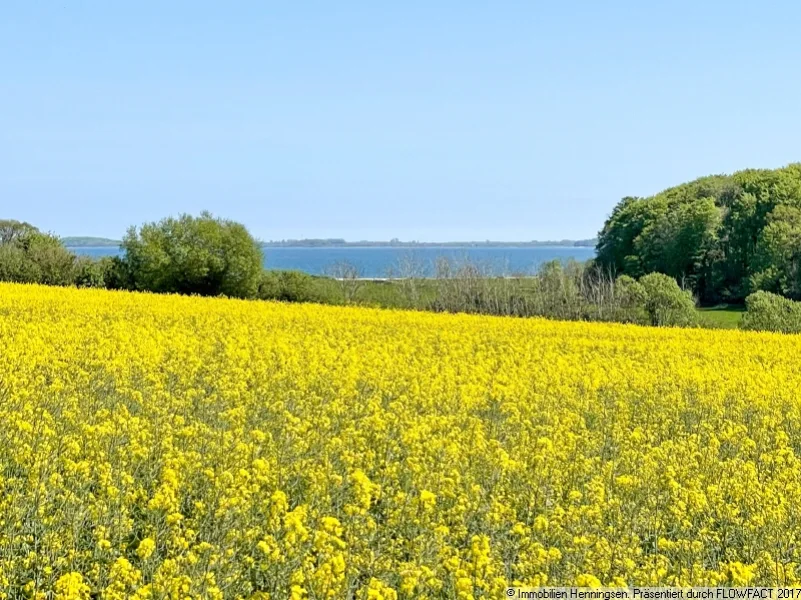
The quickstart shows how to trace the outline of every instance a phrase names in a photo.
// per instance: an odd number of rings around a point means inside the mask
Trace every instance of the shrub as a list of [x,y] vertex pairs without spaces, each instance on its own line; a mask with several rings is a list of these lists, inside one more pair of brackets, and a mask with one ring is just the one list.
[[125,290],[129,289],[133,289],[133,282],[128,263],[121,257],[115,256],[113,257],[104,257],[99,260],[99,265],[103,273],[104,283],[107,289]]
[[77,287],[84,288],[102,288],[106,287],[104,269],[101,260],[96,260],[86,256],[82,256],[77,259],[75,265],[75,273],[74,282]]
[[32,261],[28,259],[24,250],[14,245],[8,244],[0,244],[0,281],[27,283],[37,282],[38,278],[38,270]]
[[312,293],[313,279],[309,274],[298,271],[282,271],[264,270],[261,276],[258,288],[258,298],[266,300],[278,300],[292,302],[306,302],[312,300]]
[[608,312],[610,316],[607,320],[628,323],[647,325],[651,323],[651,319],[646,309],[647,294],[644,286],[633,278],[627,275],[623,275],[614,280],[612,288],[612,299],[607,301],[612,310]]
[[74,283],[77,287],[90,288],[127,289],[131,287],[125,261],[119,257],[104,257],[97,259],[80,255],[76,260],[75,264]]
[[148,223],[138,229],[131,227],[122,242],[130,285],[133,289],[157,292],[226,296],[244,298],[257,297],[263,259],[261,248],[243,225],[232,221],[215,218],[205,211],[199,218],[184,214],[177,218],[167,218],[157,223]]
[[694,325],[697,321],[694,301],[689,291],[682,290],[673,278],[661,273],[651,273],[640,278],[638,282],[644,292],[645,308],[651,325],[658,326],[687,326]]
[[582,293],[582,286],[586,273],[585,266],[572,260],[565,264],[558,260],[552,260],[541,265],[537,274],[537,285],[535,289],[537,300],[538,312],[548,317],[571,320],[582,319],[590,304]]
[[0,280],[24,283],[36,283],[52,285],[69,285],[74,281],[76,256],[64,247],[56,236],[42,232],[30,224],[11,220],[2,220],[0,224]]
[[769,331],[787,333],[801,333],[801,302],[794,301],[766,291],[757,291],[746,298],[746,311],[741,323],[741,328],[749,330]]

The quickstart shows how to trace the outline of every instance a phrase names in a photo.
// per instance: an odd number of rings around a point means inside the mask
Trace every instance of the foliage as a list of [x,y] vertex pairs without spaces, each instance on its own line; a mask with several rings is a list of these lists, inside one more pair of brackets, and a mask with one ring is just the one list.
[[664,191],[649,198],[625,197],[615,208],[600,233],[597,247],[599,264],[615,272],[637,277],[651,271],[667,274],[696,292],[704,302],[740,301],[752,290],[763,289],[801,298],[801,164],[793,164],[778,170],[747,170],[728,175],[705,177]]
[[75,264],[74,284],[78,287],[95,288],[103,288],[115,290],[124,289],[130,289],[132,286],[126,262],[122,258],[115,256],[95,259],[87,256],[77,256]]
[[755,267],[750,279],[752,289],[771,291],[796,299],[801,298],[801,209],[795,206],[779,205],[768,215],[766,224],[760,233],[755,249],[754,262]]
[[96,260],[86,256],[79,256],[75,262],[75,269],[74,282],[77,287],[86,288],[106,288],[105,273],[105,263],[101,260]]
[[114,256],[112,257],[104,257],[99,260],[105,286],[107,289],[118,290],[130,290],[134,288],[133,280],[129,264],[123,257]]
[[68,285],[72,283],[75,275],[75,256],[64,247],[56,236],[42,232],[28,223],[10,220],[0,220],[0,281],[27,283],[39,283],[51,285]]
[[476,263],[442,260],[438,266],[436,279],[406,278],[393,281],[360,281],[350,294],[343,294],[342,287],[348,280],[336,280],[329,277],[313,277],[293,271],[266,271],[261,281],[258,298],[329,304],[357,304],[366,306],[524,317],[542,316],[555,319],[633,323],[645,325],[673,325],[688,326],[696,324],[694,304],[691,297],[668,278],[649,277],[650,285],[647,291],[642,283],[625,275],[614,279],[596,266],[570,261],[564,264],[559,261],[544,263],[534,277],[499,277],[491,275]]
[[123,240],[124,259],[133,289],[160,292],[206,295],[223,295],[242,298],[252,298],[257,295],[263,258],[260,247],[244,226],[232,221],[216,218],[204,211],[199,218],[184,214],[177,218],[167,218],[157,223],[148,223],[139,228],[131,227]]
[[690,326],[696,324],[694,301],[689,293],[681,290],[673,279],[661,274],[649,274],[637,280],[625,275],[615,278],[598,266],[569,261],[565,264],[559,261],[552,261],[542,265],[534,278],[492,278],[470,263],[442,270],[435,284],[436,295],[430,308],[440,311],[519,316],[541,316],[564,320],[608,321],[666,326]]
[[606,320],[642,324],[648,324],[650,321],[646,308],[647,294],[646,290],[641,283],[626,275],[622,275],[614,281],[614,300],[615,304],[618,308],[615,317]]
[[769,292],[759,291],[748,296],[746,300],[746,312],[740,325],[743,329],[763,331],[769,331],[787,333],[801,333],[801,302],[797,302]]
[[651,325],[658,326],[689,326],[696,324],[697,318],[694,301],[689,291],[680,289],[675,280],[668,276],[661,273],[652,273],[642,277],[638,282],[644,292],[645,310],[648,315]]
[[266,270],[262,273],[259,283],[258,298],[265,300],[277,300],[293,302],[305,302],[314,300],[313,291],[313,278],[309,274],[299,271],[286,270],[282,271]]
[[801,414],[796,337],[733,331],[681,330],[288,304],[2,284],[0,288],[0,337],[4,342],[0,373],[0,478],[3,518],[0,522],[0,592],[10,597],[144,598],[441,598],[502,597],[506,585],[799,585],[800,547],[775,541],[801,536],[795,489],[801,489]]

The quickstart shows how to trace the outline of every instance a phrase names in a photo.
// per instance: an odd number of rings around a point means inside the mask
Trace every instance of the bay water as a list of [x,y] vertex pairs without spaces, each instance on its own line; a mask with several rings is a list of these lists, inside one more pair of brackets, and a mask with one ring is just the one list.
[[[298,270],[314,275],[336,274],[338,265],[346,264],[352,266],[360,277],[371,278],[410,276],[434,276],[437,262],[444,259],[458,265],[467,261],[479,267],[483,273],[495,275],[522,275],[533,274],[542,263],[554,260],[567,261],[572,259],[581,262],[594,258],[595,250],[591,247],[563,246],[513,247],[435,246],[417,247],[267,247],[263,249],[266,268],[280,270]],[[74,247],[69,249],[77,254],[98,257],[120,255],[118,247]]]

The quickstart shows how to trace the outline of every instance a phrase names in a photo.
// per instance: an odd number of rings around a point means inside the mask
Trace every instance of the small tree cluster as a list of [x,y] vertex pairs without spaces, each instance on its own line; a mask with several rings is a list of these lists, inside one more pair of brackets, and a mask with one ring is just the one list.
[[259,295],[263,268],[263,258],[260,246],[241,224],[217,218],[203,212],[198,218],[186,215],[130,228],[121,245],[123,252],[121,257],[107,257],[97,260],[86,257],[78,257],[68,250],[55,235],[42,232],[28,223],[10,220],[0,221],[0,281],[124,289],[158,292],[255,298]]
[[674,279],[659,273],[651,273],[637,280],[625,275],[615,279],[610,273],[595,265],[586,265],[571,261],[565,264],[556,260],[543,264],[535,276],[527,278],[506,278],[490,276],[475,265],[467,264],[453,265],[447,262],[438,266],[436,279],[434,283],[436,296],[431,305],[432,309],[440,311],[520,316],[540,316],[557,319],[618,322],[660,326],[690,326],[696,323],[695,303],[690,292],[681,289]]
[[67,285],[72,284],[76,273],[76,257],[64,247],[56,236],[41,231],[28,223],[11,220],[1,220],[0,225],[0,281],[9,281],[23,283],[35,283],[51,285]]

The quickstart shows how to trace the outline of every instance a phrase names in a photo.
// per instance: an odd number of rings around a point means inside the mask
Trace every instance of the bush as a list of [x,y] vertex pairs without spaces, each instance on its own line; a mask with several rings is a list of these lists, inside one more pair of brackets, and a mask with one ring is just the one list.
[[695,303],[689,291],[682,290],[673,278],[661,273],[651,273],[640,278],[638,282],[644,292],[645,310],[652,326],[690,326],[697,323],[697,314],[695,308]]
[[199,217],[184,215],[177,218],[167,218],[157,223],[146,223],[138,230],[133,226],[123,239],[122,245],[129,286],[134,289],[165,293],[197,294],[207,296],[222,295],[243,298],[257,297],[263,262],[261,248],[243,225],[232,221],[215,218],[206,211]]
[[429,306],[432,310],[522,316],[540,316],[557,319],[632,323],[659,326],[688,326],[696,323],[695,304],[689,292],[682,291],[673,279],[661,274],[646,275],[638,281],[625,275],[615,279],[610,272],[591,263],[586,264],[570,261],[563,263],[557,260],[542,264],[534,278],[502,278],[490,276],[471,263],[454,268],[448,263],[438,270],[438,276],[434,283],[436,296]]
[[131,287],[126,265],[124,260],[119,257],[104,257],[97,259],[81,256],[76,259],[75,267],[74,284],[78,287],[116,289],[127,289]]
[[116,256],[111,257],[104,257],[99,260],[99,266],[102,271],[104,280],[104,284],[107,289],[114,289],[119,290],[134,289],[132,278],[128,264],[122,257]]
[[749,330],[768,331],[787,333],[801,333],[801,302],[794,301],[766,291],[758,291],[746,297],[746,312],[741,322],[741,328]]
[[608,318],[603,320],[648,325],[652,322],[646,308],[647,293],[643,285],[628,275],[622,275],[614,280],[612,288],[612,299],[606,302],[612,308],[607,312]]
[[42,232],[30,224],[11,220],[0,221],[0,280],[24,283],[35,283],[51,285],[69,285],[73,283],[76,267],[76,256],[64,247],[56,236]]
[[105,278],[105,274],[101,260],[95,260],[89,257],[83,256],[77,259],[75,265],[75,272],[74,283],[77,287],[84,288],[102,288],[106,287]]
[[583,319],[590,303],[582,293],[582,284],[587,273],[586,266],[571,260],[565,264],[558,260],[552,260],[541,265],[537,274],[537,285],[534,291],[536,298],[537,312],[547,317],[570,320]]
[[309,274],[298,271],[280,271],[264,270],[261,276],[258,288],[258,298],[265,300],[278,300],[292,302],[306,302],[312,300],[313,279]]

